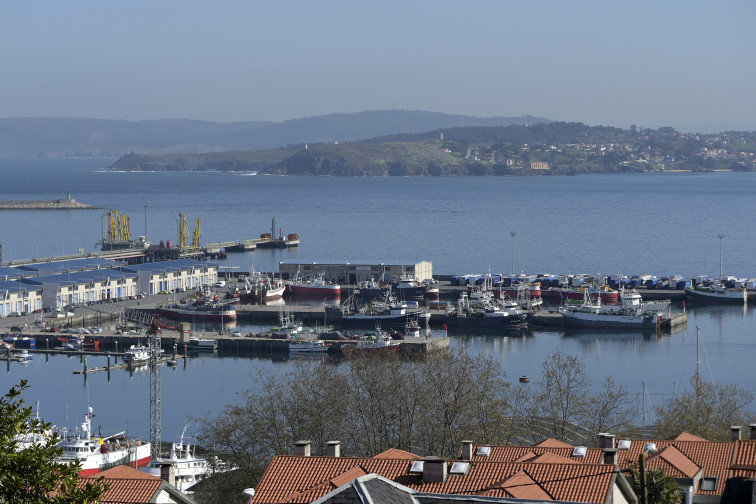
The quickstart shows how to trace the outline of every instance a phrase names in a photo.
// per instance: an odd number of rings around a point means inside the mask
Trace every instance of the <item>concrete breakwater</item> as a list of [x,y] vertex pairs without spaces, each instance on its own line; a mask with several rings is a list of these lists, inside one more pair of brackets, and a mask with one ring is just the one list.
[[76,210],[97,209],[101,208],[88,204],[79,202],[71,198],[51,200],[0,200],[0,210]]

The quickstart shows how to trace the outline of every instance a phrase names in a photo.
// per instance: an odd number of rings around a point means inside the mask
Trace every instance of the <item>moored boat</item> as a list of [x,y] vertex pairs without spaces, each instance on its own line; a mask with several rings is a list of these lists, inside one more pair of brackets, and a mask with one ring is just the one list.
[[144,472],[160,478],[162,474],[162,469],[165,464],[172,464],[174,472],[176,488],[183,493],[189,495],[193,494],[193,486],[200,481],[211,474],[211,468],[206,459],[195,456],[195,449],[188,443],[184,444],[184,435],[186,431],[186,426],[181,436],[180,442],[176,443],[172,443],[170,453],[168,457],[150,461],[148,465],[141,470]]
[[661,322],[663,312],[671,303],[667,300],[644,302],[637,291],[622,291],[620,295],[620,305],[602,305],[600,298],[591,298],[586,291],[584,301],[580,306],[563,306],[559,310],[565,324],[570,327],[601,329],[656,329]]
[[216,302],[208,303],[204,303],[199,300],[191,304],[187,304],[175,303],[156,306],[156,313],[168,318],[180,319],[198,321],[220,321],[225,322],[235,320],[237,316],[234,306],[229,304],[221,304]]
[[207,351],[211,352],[217,350],[217,344],[216,340],[212,338],[198,337],[191,337],[187,343],[187,349],[191,351]]
[[393,299],[385,301],[373,301],[351,312],[348,306],[343,307],[342,316],[342,324],[346,327],[375,327],[378,323],[381,327],[390,328],[404,327],[408,322],[413,320],[423,325],[427,325],[430,320],[430,312],[425,308],[419,306],[417,302],[400,302]]
[[322,340],[318,339],[298,338],[293,338],[289,343],[288,349],[290,353],[313,353],[326,352],[331,348],[331,344],[327,344]]
[[378,329],[375,331],[370,331],[365,333],[358,338],[354,345],[346,344],[341,346],[341,352],[346,355],[356,355],[368,353],[374,353],[395,352],[398,350],[401,343],[393,338],[385,332]]
[[746,289],[738,288],[731,288],[716,284],[706,284],[685,288],[686,297],[693,300],[704,302],[718,302],[743,304],[747,303],[747,293]]
[[62,438],[59,445],[63,452],[58,461],[66,463],[72,463],[77,460],[81,463],[79,474],[83,476],[97,473],[119,465],[128,465],[135,468],[141,468],[150,461],[150,443],[129,439],[121,432],[104,438],[92,436],[91,421],[93,414],[92,407],[84,415],[84,422],[72,433],[63,428]]
[[297,297],[323,299],[339,299],[341,296],[341,285],[325,281],[322,276],[315,276],[317,277],[297,278],[285,282],[285,291],[288,295]]
[[123,360],[128,363],[134,365],[132,364],[144,363],[148,361],[150,357],[150,352],[149,348],[143,345],[131,345],[128,350],[124,352]]

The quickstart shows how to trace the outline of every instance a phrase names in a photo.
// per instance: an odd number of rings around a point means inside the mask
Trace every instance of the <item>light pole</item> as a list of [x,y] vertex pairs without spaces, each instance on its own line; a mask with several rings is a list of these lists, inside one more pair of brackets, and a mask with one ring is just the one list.
[[719,276],[720,282],[722,279],[722,240],[725,236],[724,233],[720,233],[717,235],[720,241],[720,259]]
[[510,230],[510,235],[512,239],[512,275],[514,275],[514,240],[516,233],[517,232],[511,231]]

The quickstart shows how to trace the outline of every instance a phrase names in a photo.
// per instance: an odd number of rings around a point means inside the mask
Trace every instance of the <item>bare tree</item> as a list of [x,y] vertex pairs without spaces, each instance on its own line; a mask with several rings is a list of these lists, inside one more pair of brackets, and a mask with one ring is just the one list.
[[657,419],[656,427],[659,437],[672,436],[684,431],[713,441],[729,439],[730,425],[744,425],[754,413],[747,408],[753,402],[753,394],[735,384],[718,385],[702,381],[699,375],[692,375],[690,382],[690,388],[654,408]]

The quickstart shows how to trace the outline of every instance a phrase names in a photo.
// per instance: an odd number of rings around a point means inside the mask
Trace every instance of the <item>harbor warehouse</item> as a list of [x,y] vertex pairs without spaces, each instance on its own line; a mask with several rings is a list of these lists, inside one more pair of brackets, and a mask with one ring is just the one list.
[[377,281],[382,279],[386,281],[398,279],[403,276],[411,276],[420,281],[433,278],[432,261],[423,261],[415,263],[386,263],[375,261],[356,261],[352,260],[336,261],[312,261],[292,260],[279,262],[279,273],[283,279],[293,279],[297,277],[314,277],[321,276],[328,281],[350,285],[371,280]]

